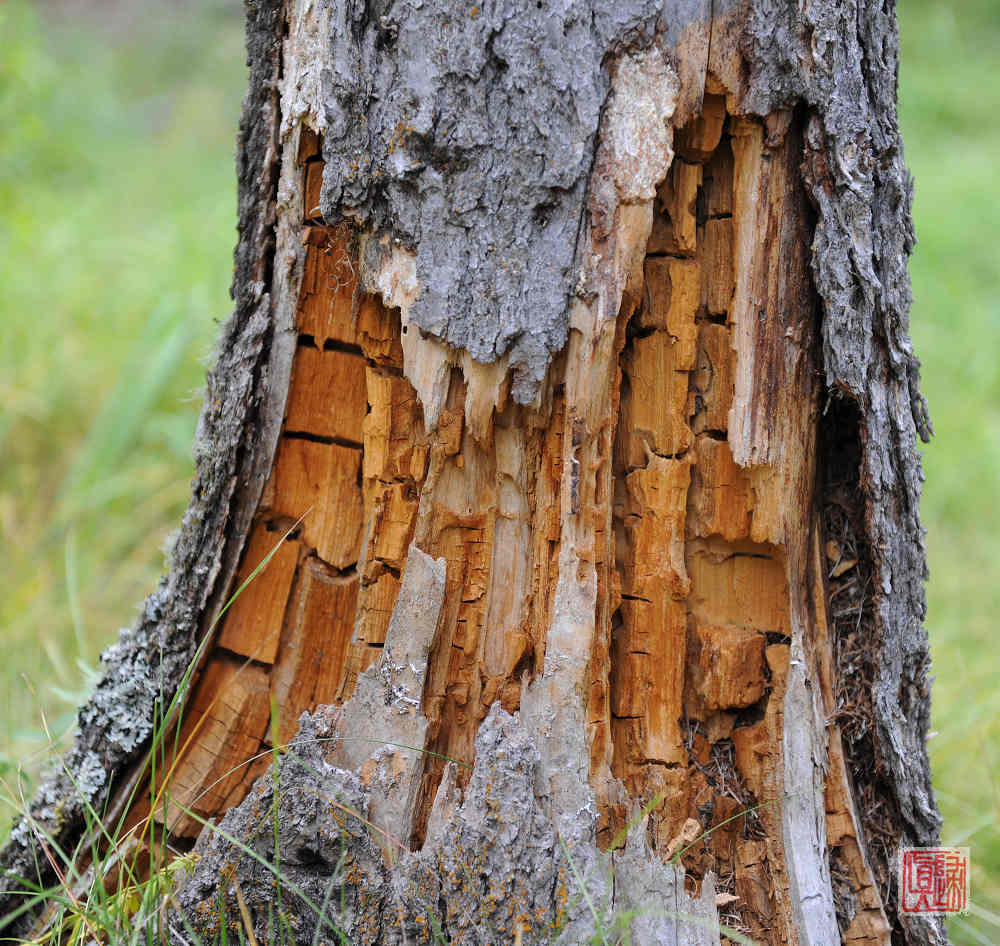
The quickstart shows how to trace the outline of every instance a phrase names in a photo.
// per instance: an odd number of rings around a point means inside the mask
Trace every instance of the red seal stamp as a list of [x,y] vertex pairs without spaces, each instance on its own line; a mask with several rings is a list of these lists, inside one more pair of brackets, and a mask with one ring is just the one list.
[[968,911],[969,891],[969,869],[970,861],[968,848],[903,848],[900,853],[899,876],[899,896],[900,908],[903,913],[933,915],[964,913]]

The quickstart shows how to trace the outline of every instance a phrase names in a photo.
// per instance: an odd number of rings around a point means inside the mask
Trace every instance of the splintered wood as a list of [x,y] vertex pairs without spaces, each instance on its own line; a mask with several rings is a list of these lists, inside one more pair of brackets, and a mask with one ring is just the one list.
[[[687,825],[699,826],[682,858],[691,879],[713,870],[727,892],[736,897],[728,911],[753,938],[780,943],[789,927],[789,893],[782,851],[779,802],[782,791],[781,720],[791,627],[785,539],[762,543],[753,527],[757,497],[754,475],[736,464],[727,439],[738,357],[733,318],[738,267],[748,264],[734,252],[734,157],[723,97],[706,95],[705,112],[676,135],[677,158],[660,190],[646,257],[644,298],[627,324],[620,357],[622,394],[613,456],[615,556],[620,602],[611,615],[610,708],[611,771],[632,798],[652,805],[649,842],[664,853],[678,849]],[[609,841],[630,817],[628,806],[607,804],[605,830]],[[811,457],[800,456],[776,473],[790,480],[807,474]],[[783,394],[813,402],[813,389]],[[799,528],[809,531],[808,509]],[[748,889],[764,880],[764,892]]]
[[[299,155],[303,170],[305,216],[302,241],[305,251],[297,314],[298,339],[281,439],[233,591],[239,590],[220,627],[185,712],[179,755],[171,776],[170,804],[163,819],[175,837],[197,836],[204,820],[239,802],[266,764],[273,735],[282,745],[294,737],[301,712],[341,699],[353,676],[380,648],[399,586],[398,571],[409,543],[409,498],[416,495],[410,470],[420,462],[407,453],[405,476],[387,476],[399,456],[400,426],[419,431],[423,422],[411,412],[391,425],[392,386],[398,327],[384,310],[361,298],[349,232],[314,225],[322,170],[317,139],[304,133]],[[414,403],[412,392],[399,392],[397,413]],[[386,557],[385,562],[361,559],[367,547]],[[377,420],[371,420],[368,403],[376,404]],[[271,720],[271,705],[278,709],[278,719]]]
[[[177,835],[197,835],[199,823],[241,800],[261,764],[243,765],[276,738],[287,743],[303,710],[349,700],[361,676],[381,655],[412,547],[446,563],[444,598],[419,701],[428,752],[418,761],[409,844],[421,844],[447,757],[470,765],[478,726],[497,700],[511,713],[520,707],[523,685],[539,677],[554,621],[561,560],[594,579],[596,601],[585,676],[592,785],[601,809],[600,837],[608,844],[642,805],[651,806],[647,840],[666,859],[682,848],[690,885],[712,870],[726,902],[726,920],[762,943],[794,943],[793,893],[782,825],[784,712],[795,640],[821,686],[827,714],[834,712],[813,491],[815,423],[814,305],[807,271],[809,235],[796,171],[802,144],[796,126],[767,137],[763,123],[727,115],[725,95],[705,94],[703,111],[675,135],[676,159],[658,191],[644,263],[627,289],[617,319],[598,327],[578,365],[579,338],[553,364],[539,403],[528,408],[505,402],[470,424],[465,376],[455,368],[436,425],[426,431],[422,404],[404,373],[400,316],[360,287],[355,234],[313,220],[322,169],[318,144],[303,135],[304,256],[294,360],[283,433],[237,581],[242,584],[263,564],[225,617],[186,713],[168,827]],[[844,933],[851,943],[886,943],[887,929],[858,834],[838,734],[831,725],[826,796],[832,864],[861,897]],[[270,700],[281,713],[274,728]]]
[[831,764],[826,785],[829,858],[858,899],[843,927],[846,942],[887,943],[889,930],[860,844],[836,728],[826,722],[833,710],[821,567],[808,564],[819,533],[813,500],[817,392],[812,348],[814,305],[808,275],[806,214],[796,176],[797,130],[766,138],[763,124],[725,115],[725,98],[706,94],[703,114],[677,133],[675,163],[660,189],[647,250],[643,299],[628,317],[620,355],[621,397],[615,437],[613,522],[615,574],[604,580],[612,595],[609,665],[592,663],[592,694],[608,690],[606,722],[601,721],[602,701],[591,699],[593,772],[602,771],[610,731],[612,775],[624,783],[629,804],[605,790],[605,836],[610,841],[631,817],[636,799],[650,806],[649,842],[668,857],[683,847],[689,882],[713,870],[727,898],[727,921],[762,943],[795,942],[794,906],[781,812],[785,789],[784,708],[796,614],[819,617],[798,629],[803,651],[823,688],[826,717],[815,723],[824,740],[829,727]]
[[[486,441],[477,443],[465,425],[464,385],[458,373],[433,431],[425,431],[421,403],[403,375],[400,315],[360,289],[357,272],[357,247],[350,229],[321,226],[314,218],[322,167],[317,143],[303,136],[304,259],[297,315],[298,337],[282,435],[236,584],[243,587],[223,621],[187,709],[182,752],[173,772],[177,801],[166,821],[174,836],[197,835],[200,822],[238,801],[261,767],[240,765],[269,747],[273,730],[282,744],[292,738],[302,711],[350,699],[360,675],[381,655],[411,545],[447,562],[446,615],[428,673],[422,709],[428,720],[428,749],[471,763],[479,724],[497,699],[511,712],[519,708],[521,679],[537,670],[551,613],[557,569],[562,466],[561,393],[553,392],[543,413],[509,405],[489,421]],[[414,818],[417,836],[424,830],[443,763],[428,754],[423,795]],[[269,721],[270,698],[280,713],[274,730]],[[260,697],[250,712],[250,694]]]

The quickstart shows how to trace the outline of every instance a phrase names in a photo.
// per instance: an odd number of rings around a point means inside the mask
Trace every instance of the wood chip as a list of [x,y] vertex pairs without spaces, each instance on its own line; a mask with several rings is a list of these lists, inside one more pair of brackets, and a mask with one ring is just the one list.
[[858,564],[858,559],[843,559],[831,570],[830,575],[831,578],[837,578],[854,568]]

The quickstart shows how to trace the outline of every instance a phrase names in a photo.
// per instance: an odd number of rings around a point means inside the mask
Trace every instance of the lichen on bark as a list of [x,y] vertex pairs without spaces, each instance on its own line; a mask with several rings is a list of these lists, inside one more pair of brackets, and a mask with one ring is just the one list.
[[[169,918],[172,930],[191,930],[208,942],[217,942],[221,922],[242,930],[237,883],[260,942],[274,942],[279,927],[291,933],[297,943],[341,936],[359,946],[445,942],[485,944],[516,941],[570,946],[589,941],[602,930],[630,928],[634,946],[719,946],[713,879],[706,878],[697,899],[685,894],[683,870],[652,859],[644,846],[645,826],[639,818],[622,850],[602,855],[595,843],[596,808],[578,812],[572,833],[561,835],[552,818],[546,780],[539,777],[539,753],[525,726],[496,705],[478,730],[475,770],[459,805],[435,817],[422,849],[412,852],[370,826],[370,807],[393,788],[365,781],[329,762],[341,738],[335,713],[327,709],[303,718],[294,744],[272,774],[259,780],[245,801],[199,839],[195,870],[175,898],[179,909]],[[280,888],[285,911],[279,916],[275,891]]]

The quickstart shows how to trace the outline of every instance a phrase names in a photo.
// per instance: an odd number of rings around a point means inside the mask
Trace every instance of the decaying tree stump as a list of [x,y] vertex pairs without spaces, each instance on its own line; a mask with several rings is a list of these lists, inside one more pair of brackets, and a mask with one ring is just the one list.
[[[196,441],[198,472],[169,575],[105,659],[105,676],[85,708],[68,768],[38,794],[33,818],[67,848],[83,831],[81,797],[135,825],[148,815],[144,763],[153,723],[234,589],[279,548],[219,622],[187,694],[167,807],[152,814],[178,848],[198,843],[201,861],[178,906],[208,942],[218,930],[220,897],[236,922],[238,885],[265,940],[274,876],[232,839],[273,857],[276,811],[286,922],[300,943],[334,923],[352,943],[587,941],[597,925],[580,886],[608,918],[625,915],[635,943],[720,943],[720,923],[767,944],[944,943],[938,923],[898,914],[893,865],[899,845],[933,843],[939,831],[925,748],[929,709],[916,436],[930,433],[907,334],[910,191],[894,113],[897,41],[892,10],[831,0],[580,4],[260,0],[247,6],[251,77],[240,136],[236,310],[224,330]],[[45,863],[25,820],[3,852],[3,865],[24,877]],[[269,749],[295,740],[276,770]],[[219,832],[201,825],[228,812]],[[17,902],[9,882],[0,912]]]

